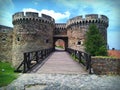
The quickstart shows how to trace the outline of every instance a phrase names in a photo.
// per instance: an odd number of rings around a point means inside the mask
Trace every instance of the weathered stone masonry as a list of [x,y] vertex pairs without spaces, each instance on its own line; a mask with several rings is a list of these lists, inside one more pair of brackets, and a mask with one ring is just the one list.
[[[96,24],[101,33],[106,41],[106,45],[107,43],[107,32],[108,22],[109,22],[107,17],[103,15],[99,15],[95,14],[86,15],[84,19],[82,16],[78,16],[70,19],[66,22],[68,23],[55,23],[55,19],[50,16],[43,14],[39,17],[38,13],[30,12],[25,12],[27,13],[22,12],[18,12],[13,15],[13,20],[12,22],[14,26],[13,29],[13,31],[9,33],[8,31],[7,33],[5,34],[9,36],[6,38],[9,38],[10,42],[10,44],[7,40],[6,43],[9,47],[7,47],[5,46],[6,53],[3,51],[1,54],[0,52],[1,60],[4,59],[11,61],[11,59],[14,66],[18,66],[21,62],[23,59],[23,52],[27,52],[32,51],[43,49],[50,48],[54,47],[54,44],[57,39],[63,39],[65,42],[65,47],[73,48],[74,49],[78,49],[82,51],[84,51],[83,42],[85,38],[85,34],[90,24]],[[3,41],[0,41],[1,47],[0,49],[3,49],[4,45],[3,46]],[[1,36],[2,34],[2,32],[0,32]],[[78,43],[80,44],[78,48]],[[2,30],[1,28],[0,31]],[[10,37],[9,35],[10,33]]]
[[118,75],[116,74],[120,75],[120,59],[118,58],[110,58],[98,57],[100,58],[96,57],[92,57],[92,67],[95,74],[104,75],[106,74],[111,75],[115,75],[113,74]]
[[8,27],[1,25],[0,26],[0,61],[6,61],[11,62],[12,56],[11,58],[12,54],[11,52],[12,50],[12,33],[13,35],[12,31],[13,33],[13,28]]

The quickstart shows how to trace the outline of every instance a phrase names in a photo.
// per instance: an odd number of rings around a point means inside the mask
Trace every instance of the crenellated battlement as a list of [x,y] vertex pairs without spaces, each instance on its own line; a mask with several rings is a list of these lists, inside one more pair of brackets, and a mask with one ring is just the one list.
[[52,17],[45,14],[40,15],[43,17],[41,18],[47,19],[53,22],[55,22],[54,18],[52,18]]
[[109,20],[108,17],[104,15],[100,15],[100,19],[106,21],[108,24]]
[[107,17],[108,16],[103,15],[93,14],[89,14],[84,16],[86,17],[84,19],[83,16],[79,16],[69,19],[66,25],[68,27],[70,27],[72,25],[81,24],[79,25],[84,25],[92,23],[101,23],[105,24],[106,27],[108,27],[108,23],[109,21]]
[[87,14],[89,15],[85,15],[85,19],[87,20],[98,19],[98,14]]
[[54,35],[67,35],[66,23],[57,23],[55,24]]
[[16,13],[12,16],[13,20],[13,24],[18,23],[19,23],[30,20],[37,21],[44,23],[45,22],[46,23],[50,23],[54,24],[55,22],[54,18],[53,18],[50,16],[43,14],[42,14],[40,18],[39,15],[39,14],[35,12],[25,12],[27,13],[22,12],[18,12]]
[[66,27],[66,23],[56,23],[55,26],[55,28],[60,29],[65,29]]

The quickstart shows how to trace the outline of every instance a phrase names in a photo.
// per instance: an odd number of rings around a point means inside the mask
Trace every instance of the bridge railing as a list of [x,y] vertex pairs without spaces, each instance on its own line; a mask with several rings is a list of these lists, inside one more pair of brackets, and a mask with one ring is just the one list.
[[48,48],[50,49],[45,49],[36,51],[28,52],[23,53],[24,57],[24,59],[21,63],[17,68],[15,71],[16,72],[21,72],[25,73],[29,71],[31,69],[37,64],[42,62],[45,58],[49,56],[49,55],[53,50],[53,48]]
[[88,70],[91,75],[91,55],[85,52],[80,51],[69,48],[67,48],[67,52],[71,54],[74,58],[75,59],[76,59],[80,62],[78,63],[82,63],[86,68],[86,70]]

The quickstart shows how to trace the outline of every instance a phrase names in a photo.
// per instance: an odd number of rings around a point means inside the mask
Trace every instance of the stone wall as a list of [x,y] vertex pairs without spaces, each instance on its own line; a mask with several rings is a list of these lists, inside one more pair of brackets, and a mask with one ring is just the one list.
[[102,58],[92,57],[92,65],[93,71],[95,74],[102,75],[107,75],[105,74],[110,75],[115,75],[113,74],[117,75],[116,74],[120,75],[120,59],[114,58]]
[[[72,26],[72,27],[67,29],[68,41],[68,47],[76,50],[84,51],[84,48],[83,44],[85,37],[85,35],[87,28],[86,26]],[[80,43],[80,45],[77,44]]]
[[4,61],[11,62],[12,60],[12,52],[11,54],[12,48],[12,35],[13,29],[10,27],[5,26],[1,25],[0,26],[0,61]]

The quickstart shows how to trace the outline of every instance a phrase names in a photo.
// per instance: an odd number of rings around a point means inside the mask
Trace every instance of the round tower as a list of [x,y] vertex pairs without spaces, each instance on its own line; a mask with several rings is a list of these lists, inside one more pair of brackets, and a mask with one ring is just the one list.
[[27,13],[22,12],[18,12],[13,15],[13,22],[12,22],[14,26],[13,31],[13,54],[12,58],[13,64],[14,66],[18,66],[23,60],[23,53],[26,52],[34,51],[42,49],[54,47],[52,46],[53,44],[53,33],[54,25],[55,23],[53,18],[44,14],[41,15],[41,17],[39,17],[38,13],[30,12],[25,12]]
[[68,41],[68,47],[79,50],[84,51],[84,48],[83,43],[85,39],[85,35],[87,30],[88,30],[90,24],[95,24],[98,28],[100,31],[100,32],[105,40],[106,42],[106,46],[107,44],[107,32],[108,22],[109,22],[107,17],[104,15],[100,15],[100,16],[97,14],[88,14],[90,15],[85,15],[85,18],[84,18],[81,16],[79,16],[72,18],[69,20],[68,21],[66,25],[67,29]]

